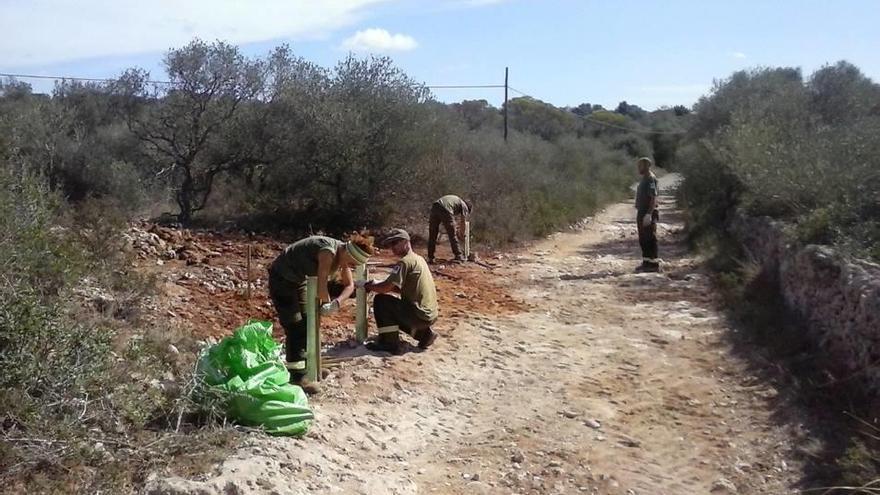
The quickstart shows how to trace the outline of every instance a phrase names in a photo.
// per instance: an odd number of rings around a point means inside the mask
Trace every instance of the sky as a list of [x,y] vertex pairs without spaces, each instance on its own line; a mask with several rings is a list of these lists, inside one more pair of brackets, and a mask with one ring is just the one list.
[[[666,105],[690,105],[710,91],[714,80],[726,78],[734,71],[756,67],[800,67],[806,76],[825,64],[847,59],[875,81],[880,81],[880,0],[740,0],[736,2],[713,0],[298,0],[154,0],[149,2],[122,0],[0,0],[0,72],[75,77],[113,78],[129,67],[147,68],[155,79],[163,78],[162,58],[167,49],[183,46],[195,36],[210,42],[218,39],[237,44],[247,55],[262,56],[281,43],[288,43],[296,54],[329,68],[352,51],[359,56],[386,55],[417,81],[430,85],[503,85],[505,67],[509,67],[510,98],[523,93],[564,108],[587,102],[613,108],[623,100],[650,110]],[[433,89],[434,98],[447,102],[484,98],[497,107],[503,102],[503,89]],[[40,92],[50,91],[53,82],[23,79]]]

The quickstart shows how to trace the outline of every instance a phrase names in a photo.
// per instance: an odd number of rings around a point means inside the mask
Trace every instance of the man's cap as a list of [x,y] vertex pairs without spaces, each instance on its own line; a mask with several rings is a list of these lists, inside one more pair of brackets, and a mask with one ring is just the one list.
[[391,230],[389,234],[387,235],[383,241],[383,245],[387,246],[392,243],[399,240],[405,240],[410,241],[410,235],[403,229],[396,228]]
[[654,161],[649,157],[640,157],[637,161],[637,163],[647,163],[649,167],[654,165]]

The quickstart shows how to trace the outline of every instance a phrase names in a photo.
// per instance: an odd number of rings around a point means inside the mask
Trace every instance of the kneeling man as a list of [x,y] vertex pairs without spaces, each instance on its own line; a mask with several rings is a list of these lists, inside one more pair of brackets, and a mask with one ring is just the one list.
[[[409,234],[403,229],[394,229],[382,244],[390,248],[394,255],[400,258],[389,277],[383,281],[371,281],[364,284],[365,290],[377,293],[374,299],[374,314],[378,329],[378,338],[366,346],[372,350],[379,350],[399,354],[401,350],[399,331],[404,331],[418,341],[419,348],[426,349],[433,343],[437,335],[431,328],[439,315],[436,290],[433,278],[425,259],[414,252],[411,247]],[[400,297],[389,294],[391,292],[398,292]]]

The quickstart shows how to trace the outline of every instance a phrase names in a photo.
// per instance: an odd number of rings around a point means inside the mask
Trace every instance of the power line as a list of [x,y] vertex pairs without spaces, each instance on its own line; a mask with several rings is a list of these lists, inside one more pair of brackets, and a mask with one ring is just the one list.
[[[99,82],[104,83],[115,82],[115,79],[101,78],[93,78],[73,76],[58,76],[27,74],[0,73],[0,77],[7,77],[19,79],[57,80],[65,80],[87,82]],[[493,84],[485,84],[483,85],[423,85],[429,89],[474,89],[503,88],[505,85]],[[159,84],[166,84],[170,85],[175,83],[171,81],[150,80],[146,83]]]
[[433,89],[469,89],[492,88],[504,88],[504,85],[425,85],[426,88]]
[[[8,77],[18,79],[31,79],[54,80],[59,80],[66,81],[64,80],[87,82],[104,82],[102,83],[116,82],[116,79],[80,77],[68,76],[52,76],[44,75],[24,74],[0,73],[0,77]],[[174,84],[172,81],[162,81],[150,80],[146,83],[157,84]]]

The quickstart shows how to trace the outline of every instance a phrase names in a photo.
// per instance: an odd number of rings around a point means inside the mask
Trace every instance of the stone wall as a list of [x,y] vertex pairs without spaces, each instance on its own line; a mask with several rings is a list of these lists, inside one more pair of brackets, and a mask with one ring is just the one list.
[[809,245],[803,246],[788,242],[783,225],[768,218],[752,218],[740,214],[736,216],[729,226],[730,231],[779,286],[788,311],[800,320],[813,343],[827,353],[828,364],[846,375],[839,378],[852,376],[872,389],[874,393],[880,394],[880,265],[847,257],[826,246]]

